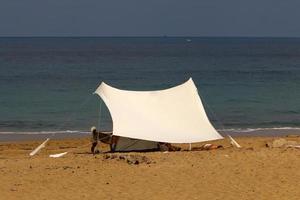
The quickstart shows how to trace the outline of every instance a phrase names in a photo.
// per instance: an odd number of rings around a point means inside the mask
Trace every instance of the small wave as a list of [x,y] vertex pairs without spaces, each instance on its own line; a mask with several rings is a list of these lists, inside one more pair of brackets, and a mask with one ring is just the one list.
[[[90,132],[91,131],[81,130],[63,130],[61,131],[3,131],[1,132],[0,130],[0,135],[3,134],[24,134],[35,135],[46,134],[44,135],[51,134],[89,134]],[[217,129],[217,131],[224,132],[250,133],[251,132],[260,131],[285,130],[296,130],[300,131],[300,127],[269,127],[265,128],[261,127],[262,128],[233,128],[221,129]]]
[[300,127],[271,127],[267,128],[236,128],[222,129],[218,129],[218,131],[223,132],[229,131],[230,132],[240,132],[245,133],[258,131],[262,131],[279,130],[299,130],[300,132]]
[[8,131],[0,132],[0,134],[22,134],[35,135],[46,134],[44,135],[51,134],[87,134],[91,132],[87,131],[73,130],[72,130],[66,130],[62,131],[33,131],[35,132],[29,131]]

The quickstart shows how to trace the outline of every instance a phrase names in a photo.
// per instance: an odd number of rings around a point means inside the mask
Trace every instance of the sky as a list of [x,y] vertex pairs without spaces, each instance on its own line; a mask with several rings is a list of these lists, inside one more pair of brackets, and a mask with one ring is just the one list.
[[259,37],[300,37],[300,0],[294,0],[179,0],[24,0],[0,0],[0,36],[160,36],[164,35],[171,36],[223,36],[227,37],[234,36]]

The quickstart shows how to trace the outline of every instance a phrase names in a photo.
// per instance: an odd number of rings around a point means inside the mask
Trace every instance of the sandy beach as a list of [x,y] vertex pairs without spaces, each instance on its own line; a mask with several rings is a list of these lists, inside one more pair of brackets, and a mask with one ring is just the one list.
[[[46,147],[37,155],[31,158],[27,155],[42,141],[4,142],[0,143],[0,175],[1,179],[0,190],[0,198],[5,200],[20,199],[28,200],[41,199],[290,199],[300,199],[299,185],[300,175],[300,149],[286,148],[268,148],[264,145],[276,138],[273,137],[237,137],[236,140],[243,146],[242,150],[231,147],[227,139],[213,142],[211,143],[223,145],[224,149],[205,151],[195,151],[132,153],[99,154],[93,155],[89,153],[89,138],[77,139],[71,139],[51,140]],[[130,164],[119,157],[129,155],[146,158],[147,162],[136,164]],[[61,158],[48,158],[49,154],[63,152],[65,151],[71,152]],[[300,142],[300,136],[283,136],[288,140]],[[101,146],[101,150],[105,150],[106,146]],[[187,146],[182,145],[183,149],[187,149]],[[200,146],[200,143],[192,146]]]

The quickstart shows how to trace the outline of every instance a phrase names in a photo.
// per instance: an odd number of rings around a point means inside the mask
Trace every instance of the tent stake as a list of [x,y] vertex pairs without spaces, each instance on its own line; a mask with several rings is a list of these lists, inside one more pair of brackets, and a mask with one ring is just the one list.
[[241,147],[229,134],[228,136],[232,145],[238,148],[242,148]]
[[51,139],[49,138],[46,139],[46,140],[35,149],[28,155],[33,156],[38,153],[41,149],[45,147],[46,143]]

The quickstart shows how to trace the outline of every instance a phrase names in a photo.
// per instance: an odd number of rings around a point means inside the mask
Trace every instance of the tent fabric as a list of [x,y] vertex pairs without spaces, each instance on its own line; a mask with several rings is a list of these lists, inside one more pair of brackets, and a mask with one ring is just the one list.
[[110,86],[102,82],[95,92],[102,98],[109,110],[113,121],[113,135],[121,136],[131,138],[152,141],[175,143],[191,143],[198,142],[221,139],[223,138],[215,129],[211,124],[206,114],[196,87],[191,77],[187,82],[169,89],[153,91],[135,91],[121,90]]
[[124,137],[120,137],[118,141],[116,146],[115,151],[125,152],[134,151],[141,151],[154,150],[158,150],[158,142],[149,141],[137,139],[133,139]]

